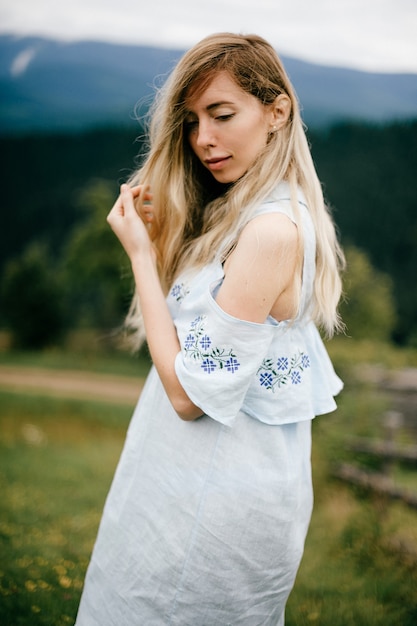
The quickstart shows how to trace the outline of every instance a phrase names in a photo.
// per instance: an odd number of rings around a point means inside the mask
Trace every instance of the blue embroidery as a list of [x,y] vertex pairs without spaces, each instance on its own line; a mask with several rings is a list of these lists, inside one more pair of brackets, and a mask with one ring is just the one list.
[[211,343],[211,342],[210,338],[206,335],[200,340],[200,344],[203,350],[207,350],[210,347]]
[[240,364],[239,363],[236,358],[232,357],[226,361],[225,366],[227,370],[233,373],[237,370]]
[[287,370],[288,368],[288,362],[289,364],[288,358],[284,357],[280,357],[282,358],[278,358],[277,363],[277,369],[280,370]]
[[257,372],[259,376],[259,382],[260,386],[274,393],[275,389],[287,384],[289,382],[293,385],[299,385],[302,381],[302,373],[310,367],[310,360],[307,354],[300,352],[290,359],[286,357],[279,357],[275,362],[271,359],[264,359]]
[[191,329],[194,329],[199,326],[200,322],[201,323],[205,320],[205,316],[198,316],[191,324]]
[[299,372],[297,371],[292,371],[291,374],[291,383],[295,385],[301,383],[301,377]]
[[173,286],[170,293],[175,298],[177,302],[181,302],[188,294],[189,290],[184,283],[178,283]]
[[218,369],[225,369],[232,373],[238,370],[240,364],[232,348],[229,349],[214,347],[210,349],[212,342],[211,338],[205,333],[205,328],[206,316],[199,316],[191,323],[189,332],[184,342],[184,349],[185,355],[197,360],[202,360],[201,367],[208,375]]
[[[269,390],[272,386],[273,380],[273,376],[271,373],[263,372],[260,376],[260,382],[261,386],[265,386]],[[258,372],[259,374],[259,369]]]
[[216,369],[216,364],[211,359],[207,358],[205,358],[201,366],[208,375]]
[[308,356],[309,355],[302,354],[302,365],[304,369],[308,369],[306,368],[310,367],[310,360]]
[[184,343],[186,350],[191,350],[194,345],[195,338],[194,337],[192,334],[189,334],[186,338]]

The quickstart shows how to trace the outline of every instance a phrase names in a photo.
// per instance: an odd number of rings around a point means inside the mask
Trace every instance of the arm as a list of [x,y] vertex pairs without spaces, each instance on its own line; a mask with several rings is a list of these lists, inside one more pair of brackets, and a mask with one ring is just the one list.
[[[292,284],[296,263],[297,229],[287,217],[279,215],[269,215],[255,218],[244,228],[236,248],[228,260],[226,268],[226,276],[217,296],[217,303],[225,312],[238,319],[254,322],[263,323],[274,305]],[[167,306],[156,269],[155,255],[144,223],[135,210],[134,199],[144,193],[140,186],[132,190],[123,185],[121,193],[108,217],[108,221],[124,247],[131,261],[143,315],[148,344],[153,361],[172,405],[182,419],[194,420],[204,412],[191,401],[178,379],[175,369],[175,360],[180,351],[178,336]],[[146,209],[142,206],[140,212],[146,221]],[[151,195],[144,194],[143,200],[151,200]]]
[[160,283],[156,267],[156,261],[154,251],[143,220],[149,220],[148,214],[143,210],[143,219],[137,214],[134,204],[134,198],[142,195],[144,200],[150,200],[152,195],[143,193],[143,189],[139,187],[131,189],[124,184],[121,189],[121,193],[107,218],[110,225],[122,244],[130,259],[138,293],[140,299],[148,345],[153,362],[158,372],[167,394],[175,410],[183,420],[194,420],[203,413],[187,396],[176,375],[174,367],[175,358],[180,350],[180,346],[176,332]]

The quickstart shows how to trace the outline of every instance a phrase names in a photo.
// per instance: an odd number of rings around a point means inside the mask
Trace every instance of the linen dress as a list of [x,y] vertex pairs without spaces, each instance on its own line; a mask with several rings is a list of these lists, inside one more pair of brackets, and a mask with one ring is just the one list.
[[125,446],[110,490],[88,570],[76,624],[82,626],[283,626],[285,607],[303,552],[313,501],[310,458],[312,417],[335,410],[334,397],[342,387],[309,314],[315,268],[315,240],[312,222],[300,190],[297,217],[290,206],[288,185],[282,182],[253,215],[280,211],[299,224],[304,242],[304,263],[299,315],[292,323],[268,319],[261,325],[229,316],[217,304],[214,297],[224,275],[221,261],[214,262],[195,274],[178,278],[167,299],[182,348],[176,359],[176,372],[190,399],[206,413],[195,421],[182,421],[173,410],[156,371],[152,368],[129,426]]

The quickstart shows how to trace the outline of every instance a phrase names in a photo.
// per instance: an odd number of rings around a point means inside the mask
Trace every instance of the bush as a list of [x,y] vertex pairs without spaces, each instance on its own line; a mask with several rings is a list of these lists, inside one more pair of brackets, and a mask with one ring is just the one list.
[[45,247],[39,244],[32,244],[23,254],[20,258],[10,261],[5,268],[2,289],[2,315],[12,333],[13,343],[16,347],[38,349],[53,343],[61,336],[65,327],[63,299],[63,292],[51,261]]
[[107,330],[119,327],[126,313],[131,299],[133,282],[129,262],[119,242],[106,221],[106,217],[115,199],[110,183],[100,180],[90,181],[80,194],[79,203],[85,217],[72,231],[63,252],[62,262],[69,303],[73,316],[73,326],[91,327]]
[[383,341],[390,340],[396,320],[395,306],[392,293],[392,283],[389,276],[376,270],[371,264],[366,254],[355,247],[346,247],[347,268],[344,283],[346,298],[341,307],[341,315],[347,327],[347,334],[356,339],[369,339]]

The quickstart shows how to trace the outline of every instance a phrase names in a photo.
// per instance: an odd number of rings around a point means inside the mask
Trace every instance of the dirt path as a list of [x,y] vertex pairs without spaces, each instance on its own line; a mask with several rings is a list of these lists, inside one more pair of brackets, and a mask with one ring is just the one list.
[[401,391],[406,392],[417,391],[417,368],[405,368],[391,371],[379,366],[370,364],[368,365],[362,364],[356,368],[356,374],[358,378],[374,384],[382,388],[387,388],[394,391]]
[[[37,395],[43,395],[112,402],[119,404],[135,405],[142,389],[144,380],[140,378],[93,373],[87,371],[69,370],[63,370],[5,365],[0,365],[0,390]],[[360,378],[365,379],[381,387],[385,387],[394,391],[417,392],[417,368],[410,368],[392,372],[369,366],[360,366]]]
[[44,368],[38,368],[0,365],[0,389],[5,391],[35,395],[44,395],[110,402],[134,406],[140,394],[143,385],[144,379],[104,374],[99,374],[82,371],[68,370],[52,370]]

